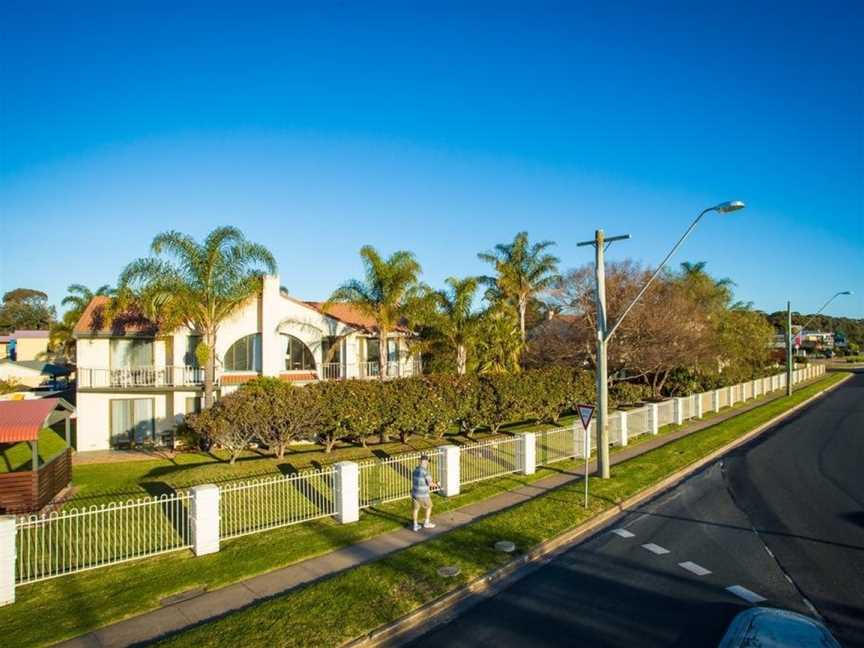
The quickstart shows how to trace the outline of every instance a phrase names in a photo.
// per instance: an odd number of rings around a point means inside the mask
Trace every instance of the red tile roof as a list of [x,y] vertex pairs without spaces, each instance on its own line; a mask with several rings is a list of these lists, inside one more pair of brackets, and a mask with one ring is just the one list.
[[[249,382],[259,377],[259,374],[223,374],[220,379],[220,385],[237,385]],[[316,372],[291,372],[280,374],[279,379],[285,382],[303,382],[314,381],[318,379]]]
[[[324,314],[365,332],[370,333],[377,332],[378,328],[375,319],[356,308],[350,305],[340,303],[332,304],[325,309],[324,302],[305,301],[304,304]],[[395,327],[396,332],[410,333],[410,329],[402,322]]]
[[48,418],[60,402],[58,398],[41,399],[0,401],[0,443],[12,443],[38,440],[39,431],[43,428]]
[[280,374],[280,379],[284,382],[299,382],[316,381],[318,378],[316,372],[292,372],[290,373],[284,373]]
[[111,297],[106,296],[95,296],[85,309],[73,330],[74,336],[105,335],[121,336],[128,335],[142,335],[151,336],[158,333],[158,326],[138,311],[133,310],[117,315],[109,325],[106,321],[104,311]]

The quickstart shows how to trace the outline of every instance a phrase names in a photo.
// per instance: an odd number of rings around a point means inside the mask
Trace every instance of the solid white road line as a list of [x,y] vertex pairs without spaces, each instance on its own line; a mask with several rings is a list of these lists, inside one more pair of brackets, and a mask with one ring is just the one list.
[[641,545],[642,547],[651,552],[658,555],[662,555],[670,553],[670,551],[659,545],[651,543]]
[[622,528],[611,531],[615,534],[623,538],[630,538],[634,537],[634,533]]
[[739,585],[735,585],[725,588],[727,591],[741,598],[750,603],[759,603],[765,601],[765,598]]
[[711,571],[693,562],[689,561],[678,563],[680,567],[698,576],[704,576],[712,573]]

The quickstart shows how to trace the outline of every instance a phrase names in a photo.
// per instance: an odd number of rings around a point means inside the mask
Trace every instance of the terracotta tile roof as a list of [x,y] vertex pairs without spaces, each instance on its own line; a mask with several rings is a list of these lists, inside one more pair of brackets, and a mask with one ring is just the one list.
[[[323,302],[307,301],[302,303],[324,314],[340,321],[353,327],[368,333],[373,333],[377,332],[378,328],[375,320],[358,309],[347,304],[336,303],[331,305],[325,310]],[[410,333],[410,330],[403,321],[395,327],[396,331],[404,333]]]
[[219,383],[222,385],[236,385],[246,383],[259,377],[259,374],[223,374],[219,379]]
[[0,443],[12,443],[38,440],[39,431],[44,427],[46,421],[57,406],[59,402],[58,398],[5,401],[0,401]]
[[316,381],[318,378],[316,372],[292,372],[290,373],[284,373],[280,374],[280,380],[287,382],[301,382]]
[[[258,378],[259,374],[223,374],[220,379],[220,385],[240,385]],[[285,382],[303,382],[316,381],[318,378],[316,372],[291,372],[280,374],[279,379]]]
[[128,335],[155,335],[159,332],[157,325],[145,317],[138,311],[131,310],[125,313],[119,314],[108,326],[104,316],[104,310],[110,299],[106,296],[95,296],[85,309],[73,330],[74,336],[103,335],[121,336]]

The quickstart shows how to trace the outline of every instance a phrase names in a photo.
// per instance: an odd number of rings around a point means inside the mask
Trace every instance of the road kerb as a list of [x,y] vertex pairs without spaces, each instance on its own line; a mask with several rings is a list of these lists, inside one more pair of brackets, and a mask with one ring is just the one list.
[[450,620],[466,609],[506,588],[601,529],[633,507],[640,504],[679,483],[702,468],[740,446],[745,444],[841,385],[852,377],[851,373],[844,378],[718,449],[593,517],[582,524],[534,547],[523,555],[459,588],[440,597],[395,621],[380,627],[343,645],[347,648],[386,646],[406,641]]

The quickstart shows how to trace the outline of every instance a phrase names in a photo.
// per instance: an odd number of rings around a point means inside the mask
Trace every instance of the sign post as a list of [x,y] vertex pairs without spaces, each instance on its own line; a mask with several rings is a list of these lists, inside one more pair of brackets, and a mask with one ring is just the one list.
[[595,409],[593,405],[578,404],[577,409],[584,431],[584,437],[583,446],[585,455],[584,474],[584,507],[588,508],[588,491],[589,469],[589,459],[590,455],[589,448],[589,426]]

